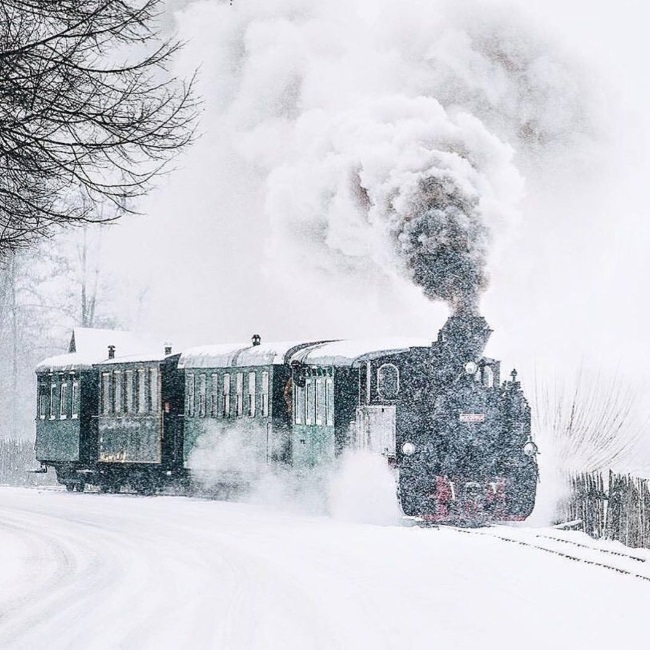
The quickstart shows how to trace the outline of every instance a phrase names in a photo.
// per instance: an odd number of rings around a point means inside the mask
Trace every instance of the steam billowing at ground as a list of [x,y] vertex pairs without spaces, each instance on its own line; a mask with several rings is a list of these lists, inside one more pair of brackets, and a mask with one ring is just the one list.
[[272,224],[267,251],[270,269],[292,267],[332,275],[408,280],[419,286],[427,298],[474,309],[487,282],[492,240],[515,217],[524,184],[516,162],[568,150],[589,136],[589,119],[583,103],[584,88],[560,55],[509,8],[488,7],[483,3],[464,3],[463,10],[444,2],[411,1],[406,7],[386,0],[318,3],[307,0],[272,1],[192,2],[178,16],[182,34],[203,56],[202,82],[207,102],[207,121],[220,132],[219,142],[237,167],[249,170],[261,187],[263,220]]
[[311,514],[328,514],[336,519],[384,525],[394,524],[401,519],[401,511],[397,499],[396,477],[383,456],[363,450],[347,450],[335,463],[325,463],[308,470],[297,471],[292,468],[268,464],[266,440],[263,429],[240,424],[227,425],[198,437],[188,459],[192,478],[203,494],[241,499],[251,502]]

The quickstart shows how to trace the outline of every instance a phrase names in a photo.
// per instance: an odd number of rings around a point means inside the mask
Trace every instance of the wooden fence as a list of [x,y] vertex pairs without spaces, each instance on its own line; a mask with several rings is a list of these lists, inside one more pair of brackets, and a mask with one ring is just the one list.
[[570,494],[566,501],[560,506],[559,519],[566,521],[581,521],[583,530],[594,537],[618,540],[627,546],[650,548],[650,481],[627,475],[616,474],[610,471],[606,473],[576,474],[569,476]]

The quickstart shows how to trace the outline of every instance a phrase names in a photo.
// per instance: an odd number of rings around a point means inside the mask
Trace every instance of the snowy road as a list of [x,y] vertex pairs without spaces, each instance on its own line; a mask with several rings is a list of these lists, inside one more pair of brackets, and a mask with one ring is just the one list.
[[[168,497],[149,498],[0,488],[0,648],[82,648],[363,649],[575,649],[645,648],[650,582],[482,534],[463,534],[453,530],[352,524],[247,505]],[[519,529],[507,532],[525,539],[534,533]],[[644,569],[645,561],[628,560]],[[650,554],[638,550],[641,559]]]

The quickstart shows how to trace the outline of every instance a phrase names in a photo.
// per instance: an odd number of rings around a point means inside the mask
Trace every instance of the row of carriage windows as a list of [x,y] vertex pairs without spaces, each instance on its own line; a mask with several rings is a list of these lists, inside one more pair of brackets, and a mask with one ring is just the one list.
[[[254,417],[258,415],[266,418],[269,414],[269,373],[265,371],[259,373],[252,371],[247,373],[204,374],[188,373],[186,383],[186,415],[190,417]],[[334,390],[332,377],[314,377],[305,379],[305,386],[295,386],[293,409],[295,424],[301,424],[334,426]]]
[[79,404],[80,400],[79,381],[74,375],[58,375],[39,381],[38,388],[38,415],[40,419],[79,419]]
[[295,385],[293,411],[295,424],[334,426],[334,386],[332,377],[319,376],[306,378],[303,386]]
[[[185,413],[191,417],[254,417],[258,414],[266,418],[269,414],[269,372],[245,372],[219,374],[187,373]],[[155,413],[158,407],[159,395],[159,381],[158,368],[138,368],[138,369],[101,372],[100,414],[104,415],[139,414]],[[293,415],[295,424],[334,426],[334,395],[333,378],[329,376],[306,377],[304,385],[295,385],[293,396]],[[56,419],[79,418],[79,380],[73,375],[58,375],[39,383],[38,414],[41,419]],[[399,391],[399,373],[393,364],[386,364],[378,370],[378,392],[385,397],[395,397]]]
[[266,418],[269,414],[269,374],[266,370],[260,373],[253,371],[247,373],[241,372],[232,374],[228,373],[221,375],[216,373],[206,374],[188,373],[186,383],[186,403],[185,414],[190,417],[220,417],[224,418],[245,416],[252,417],[259,415]]
[[105,415],[142,414],[156,413],[158,409],[159,393],[159,385],[158,368],[139,368],[131,370],[116,370],[101,373],[100,414]]

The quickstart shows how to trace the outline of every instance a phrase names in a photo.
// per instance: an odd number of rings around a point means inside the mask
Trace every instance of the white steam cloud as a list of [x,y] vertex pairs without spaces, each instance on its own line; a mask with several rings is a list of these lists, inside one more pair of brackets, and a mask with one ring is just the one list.
[[516,214],[516,206],[523,193],[523,180],[515,162],[570,150],[589,137],[591,127],[580,77],[510,9],[467,2],[462,10],[444,2],[414,0],[406,4],[377,0],[356,0],[319,3],[309,0],[248,0],[244,2],[193,2],[179,15],[181,33],[205,60],[202,75],[210,126],[219,132],[214,145],[222,147],[237,168],[249,169],[252,195],[262,189],[263,221],[272,225],[267,248],[273,270],[317,270],[329,275],[396,280],[405,278],[419,286],[428,298],[444,300],[453,307],[476,308],[481,291],[487,286],[491,240]]
[[395,473],[388,465],[386,458],[363,450],[345,452],[340,460],[339,465],[330,482],[328,502],[330,515],[334,518],[344,521],[382,525],[393,525],[402,522],[402,513],[397,494],[397,478]]
[[191,472],[192,480],[201,493],[218,497],[243,499],[249,502],[312,514],[326,514],[343,521],[381,525],[398,524],[401,520],[402,514],[397,495],[396,474],[389,467],[385,457],[365,451],[348,451],[334,462],[297,470],[281,463],[268,461],[274,452],[268,449],[264,429],[235,424],[216,428],[199,436],[189,456],[187,465]]

